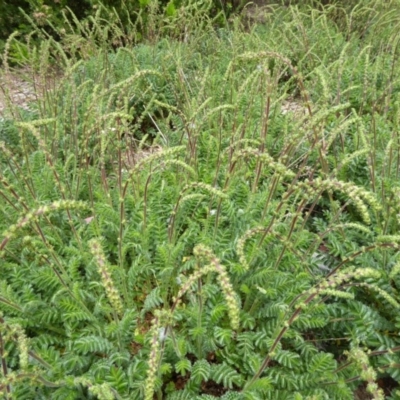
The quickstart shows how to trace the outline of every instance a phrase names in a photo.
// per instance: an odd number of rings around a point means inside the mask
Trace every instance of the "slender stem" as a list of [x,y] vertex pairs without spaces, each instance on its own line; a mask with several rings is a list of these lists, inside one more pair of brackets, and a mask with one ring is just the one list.
[[[8,369],[6,361],[4,355],[4,348],[3,337],[0,331],[0,356],[2,369],[3,373],[3,377],[6,378],[8,375]],[[5,387],[6,391],[5,400],[8,400],[9,396],[11,393],[11,389],[9,384],[8,383]]]

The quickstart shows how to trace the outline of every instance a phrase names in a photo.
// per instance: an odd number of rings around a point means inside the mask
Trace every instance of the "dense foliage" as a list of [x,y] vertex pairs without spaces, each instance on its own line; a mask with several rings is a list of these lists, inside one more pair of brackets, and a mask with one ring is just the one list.
[[[237,0],[211,0],[207,2],[174,0],[136,0],[132,1],[120,0],[6,0],[0,0],[0,51],[4,51],[4,45],[8,36],[17,30],[22,35],[38,34],[40,30],[50,34],[57,40],[59,35],[54,35],[53,27],[58,31],[66,28],[70,24],[65,24],[66,14],[71,20],[76,19],[82,24],[89,23],[98,10],[101,10],[103,18],[111,18],[120,22],[120,27],[130,27],[131,23],[135,23],[136,36],[142,37],[146,32],[146,25],[149,15],[155,12],[160,16],[170,16],[185,11],[190,4],[201,6],[205,2],[210,17],[217,17],[218,23],[222,24],[226,20],[217,14],[222,11],[228,16],[232,13],[240,10],[244,4]],[[32,25],[41,28],[38,30],[32,30]],[[129,33],[129,28],[123,30],[125,35]]]
[[[137,45],[134,21],[123,36],[119,20],[105,19],[99,10],[88,25],[66,14],[65,28],[53,27],[60,40],[54,40],[37,27],[38,42],[12,36],[6,44],[3,62],[9,72],[11,62],[25,67],[20,73],[50,79],[55,70],[60,78],[54,90],[40,93],[28,112],[10,104],[0,124],[0,394],[7,399],[267,399],[351,399],[361,384],[373,399],[395,399],[399,380],[400,226],[400,125],[399,5],[397,1],[375,2],[347,11],[339,7],[301,8],[279,6],[265,16],[267,23],[244,31],[238,19],[228,28],[216,28],[206,6],[193,3],[166,19],[151,9],[147,15],[145,40]],[[377,386],[380,378],[391,379],[391,390]]]
[[[230,17],[241,12],[248,5],[252,6],[253,2],[245,0],[209,0],[205,1],[191,0],[137,0],[133,1],[117,0],[0,0],[0,52],[4,50],[5,42],[9,35],[17,30],[21,36],[35,36],[41,31],[51,35],[58,41],[58,35],[54,33],[53,27],[59,32],[67,28],[69,24],[65,24],[65,16],[69,16],[71,23],[74,18],[82,24],[86,23],[90,25],[92,17],[100,10],[103,18],[119,21],[119,27],[125,35],[129,35],[132,22],[135,23],[135,35],[140,41],[145,34],[148,17],[155,12],[161,17],[168,17],[187,13],[187,7],[206,7],[208,16],[214,19],[215,23],[221,26],[225,25]],[[335,17],[341,20],[345,19],[342,11],[351,11],[353,7],[358,6],[363,2],[356,0],[257,0],[254,4],[264,7],[273,7],[277,5],[308,5],[317,9],[327,5],[338,5],[335,9],[338,13]],[[370,11],[366,6],[363,13],[369,13]],[[32,25],[41,28],[32,31]],[[364,0],[365,5],[372,2]],[[375,3],[371,9],[373,9],[377,7]]]

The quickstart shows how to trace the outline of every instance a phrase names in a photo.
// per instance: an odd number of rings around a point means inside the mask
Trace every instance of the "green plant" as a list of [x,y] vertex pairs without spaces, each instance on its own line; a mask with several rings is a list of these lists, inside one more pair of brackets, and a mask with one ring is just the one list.
[[[385,395],[375,381],[385,375],[399,382],[399,223],[398,56],[395,44],[399,34],[384,28],[390,11],[384,10],[371,28],[382,36],[357,37],[342,31],[327,16],[333,10],[277,9],[266,26],[254,27],[248,34],[237,28],[216,29],[201,8],[183,37],[157,16],[153,25],[164,29],[165,39],[149,34],[147,43],[113,50],[113,37],[72,25],[60,44],[49,38],[38,47],[29,41],[25,60],[45,78],[51,59],[65,72],[57,88],[31,106],[32,113],[19,113],[17,106],[9,110],[15,119],[0,123],[0,133],[7,138],[1,145],[0,206],[0,324],[1,392],[5,398],[192,399],[354,399],[354,391],[362,380],[375,400]],[[111,33],[119,30],[97,13],[92,26],[108,26]],[[287,111],[288,104],[301,110],[297,114]],[[194,9],[188,6],[187,19]]]

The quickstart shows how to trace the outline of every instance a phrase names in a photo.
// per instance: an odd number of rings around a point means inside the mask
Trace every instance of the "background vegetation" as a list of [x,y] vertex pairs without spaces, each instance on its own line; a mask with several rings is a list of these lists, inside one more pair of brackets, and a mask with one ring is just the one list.
[[[399,1],[366,1],[351,8],[334,5],[272,7],[264,24],[244,27],[240,18],[227,19],[223,13],[214,13],[213,2],[192,2],[162,12],[150,2],[131,19],[98,4],[95,13],[82,21],[71,11],[60,15],[57,23],[47,17],[40,22],[31,14],[32,35],[9,37],[2,59],[5,72],[22,71],[38,92],[28,111],[10,103],[0,124],[0,356],[1,360],[0,393],[5,399],[339,399],[352,399],[362,387],[362,398],[393,399],[399,398],[400,218],[400,146]],[[59,79],[53,90],[42,91],[35,79],[52,81],[55,71]]]
[[[0,51],[4,51],[4,44],[9,35],[18,30],[20,35],[34,35],[38,32],[32,31],[32,26],[29,22],[30,19],[57,38],[55,32],[48,29],[49,25],[55,26],[60,29],[65,27],[65,15],[71,13],[80,21],[90,20],[99,8],[104,8],[107,14],[120,19],[123,27],[129,26],[131,22],[140,21],[145,23],[136,25],[136,34],[141,39],[149,13],[154,12],[155,7],[157,12],[160,17],[174,15],[178,10],[182,11],[189,4],[207,4],[208,16],[215,19],[215,23],[221,26],[225,25],[230,17],[241,12],[249,4],[255,4],[261,6],[269,6],[282,5],[286,6],[295,5],[309,6],[314,8],[318,8],[329,5],[335,5],[337,10],[350,11],[355,7],[363,7],[368,14],[368,9],[386,3],[381,1],[373,2],[366,0],[322,0],[257,0],[253,3],[246,0],[220,0],[198,1],[166,0],[137,0],[133,1],[121,0],[32,0],[0,0]],[[128,29],[123,33],[128,34]],[[341,14],[339,18],[345,18]],[[224,14],[219,14],[220,10]]]

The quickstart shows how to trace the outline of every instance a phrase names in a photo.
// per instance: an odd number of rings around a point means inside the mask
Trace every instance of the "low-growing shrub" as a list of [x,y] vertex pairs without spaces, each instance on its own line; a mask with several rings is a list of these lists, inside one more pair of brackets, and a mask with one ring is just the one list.
[[[399,375],[399,185],[398,32],[379,26],[395,19],[391,12],[383,12],[370,30],[382,34],[360,37],[341,30],[326,17],[330,9],[308,11],[282,7],[269,16],[268,24],[243,33],[238,22],[233,29],[218,29],[204,12],[193,17],[199,24],[190,24],[182,37],[173,32],[163,18],[153,21],[168,36],[161,41],[157,34],[141,45],[117,47],[98,29],[84,33],[85,28],[70,28],[59,43],[49,38],[40,45],[22,41],[28,51],[18,58],[45,78],[52,60],[64,73],[56,89],[32,104],[29,113],[19,113],[17,107],[7,111],[13,116],[1,122],[0,229],[0,356],[2,360],[0,391],[5,398],[100,399],[351,399],[362,382],[372,399],[394,398]],[[113,28],[98,13],[92,20],[93,26]],[[392,379],[393,389],[378,387],[379,378]],[[10,54],[3,56],[7,68]]]

